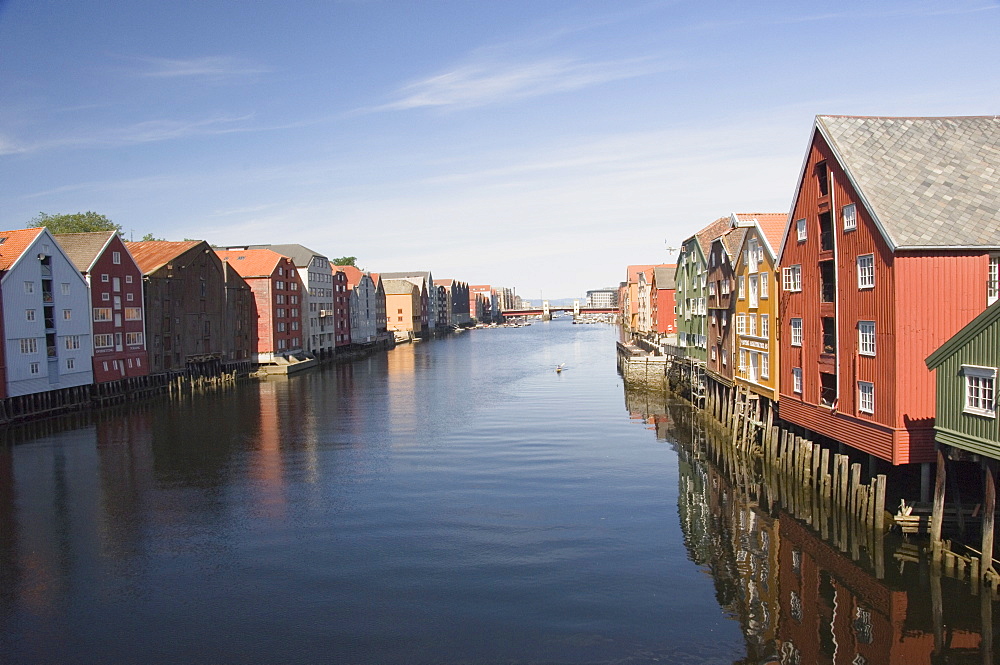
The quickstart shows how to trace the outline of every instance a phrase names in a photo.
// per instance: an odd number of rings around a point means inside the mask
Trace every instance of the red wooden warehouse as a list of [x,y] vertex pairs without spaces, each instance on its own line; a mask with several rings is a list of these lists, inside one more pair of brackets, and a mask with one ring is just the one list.
[[1000,249],[1000,119],[991,117],[917,118],[818,116],[799,179],[781,250],[780,414],[783,419],[896,465],[933,460],[935,383],[922,360],[983,310],[995,293],[997,253]]

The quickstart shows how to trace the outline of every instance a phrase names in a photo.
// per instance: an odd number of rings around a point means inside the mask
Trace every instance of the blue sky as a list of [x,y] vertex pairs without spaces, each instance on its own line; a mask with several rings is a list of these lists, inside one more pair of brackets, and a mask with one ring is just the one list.
[[435,276],[514,287],[526,299],[569,297],[623,280],[626,264],[671,262],[678,242],[716,218],[734,212],[787,211],[815,114],[982,115],[1000,112],[1000,68],[995,64],[1000,5],[993,0],[854,2],[712,2],[504,0],[284,2],[0,0],[0,228],[23,228],[35,214],[94,210],[109,216],[137,238],[148,232],[167,239],[202,238],[220,244],[299,242],[332,256],[355,255],[371,271],[432,270]]

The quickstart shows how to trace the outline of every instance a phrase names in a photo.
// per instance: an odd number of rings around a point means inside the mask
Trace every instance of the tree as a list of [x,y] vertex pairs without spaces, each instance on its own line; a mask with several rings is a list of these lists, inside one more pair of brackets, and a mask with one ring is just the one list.
[[356,266],[356,257],[352,256],[346,256],[331,260],[331,264],[339,266]]
[[81,213],[52,215],[41,212],[28,223],[26,228],[45,226],[52,234],[93,232],[102,231],[114,231],[121,234],[123,228],[105,216],[92,211]]
[[152,233],[148,233],[141,237],[141,241],[161,241],[166,239],[160,238],[155,237]]

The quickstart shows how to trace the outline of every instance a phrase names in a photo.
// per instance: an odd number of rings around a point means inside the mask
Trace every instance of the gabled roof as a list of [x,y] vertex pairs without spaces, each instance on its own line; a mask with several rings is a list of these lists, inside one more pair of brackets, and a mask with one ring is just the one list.
[[326,255],[322,254],[300,244],[253,244],[251,245],[228,245],[221,249],[233,250],[244,249],[269,249],[292,259],[292,261],[297,268],[301,268],[308,267],[313,258],[317,256],[326,259]]
[[962,347],[995,322],[1000,319],[1000,300],[992,304],[960,330],[929,356],[925,359],[925,363],[929,370],[934,370],[942,364]]
[[401,279],[384,279],[383,277],[382,282],[386,295],[412,295],[418,288],[416,285],[409,281]]
[[[817,116],[814,131],[820,133],[834,153],[891,249],[918,248],[1000,248],[1000,116],[962,117],[887,117]],[[804,172],[799,178],[799,189],[803,183]]]
[[0,271],[8,271],[17,260],[38,237],[46,227],[36,227],[34,228],[20,229],[0,232]]
[[772,258],[776,257],[788,219],[788,213],[735,213],[731,216],[742,223],[756,224],[771,253]]
[[105,250],[112,238],[116,235],[116,231],[93,232],[60,234],[53,235],[76,268],[82,273],[89,272],[97,259]]
[[361,280],[364,274],[361,270],[354,266],[333,266],[333,269],[338,272],[343,272],[347,279],[348,287],[353,289]]
[[650,264],[646,265],[631,265],[627,266],[627,277],[628,283],[638,283],[640,273],[645,273],[650,272],[655,268],[655,264]]
[[434,279],[434,286],[443,286],[447,288],[453,287],[455,280],[453,279]]
[[133,257],[143,274],[148,275],[204,241],[192,240],[194,241],[147,241],[125,242],[126,247]]
[[268,278],[272,276],[281,261],[288,258],[284,255],[270,249],[250,249],[246,250],[214,250],[223,262],[228,262],[244,279],[251,278]]
[[672,264],[665,264],[663,265],[654,267],[654,278],[658,290],[668,290],[676,288],[675,275],[676,265]]
[[714,221],[696,233],[693,237],[697,239],[698,243],[701,248],[703,256],[707,257],[710,254],[712,242],[717,238],[727,232],[730,227],[731,220],[729,216],[719,218]]

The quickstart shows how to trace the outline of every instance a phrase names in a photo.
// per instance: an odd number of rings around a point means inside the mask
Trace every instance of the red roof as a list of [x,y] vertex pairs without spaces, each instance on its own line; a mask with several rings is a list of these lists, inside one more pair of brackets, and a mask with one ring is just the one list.
[[737,213],[737,218],[741,221],[752,221],[756,220],[765,238],[770,245],[773,254],[776,254],[780,245],[788,219],[788,213]]
[[16,261],[37,238],[45,227],[34,227],[36,228],[20,229],[0,232],[0,252],[0,271],[9,270]]
[[126,246],[142,272],[147,275],[153,272],[177,257],[203,242],[195,240],[196,241],[148,241],[126,242]]
[[272,276],[282,259],[291,259],[270,249],[247,249],[245,250],[215,250],[217,255],[235,269],[240,276],[244,278],[264,277],[268,278]]
[[[628,283],[638,283],[638,275],[641,273],[649,273],[657,266],[653,264],[648,265],[633,265],[627,266]],[[647,282],[652,281],[651,279],[647,279]]]
[[347,279],[349,288],[354,288],[361,280],[364,274],[361,270],[354,266],[333,266],[335,271],[344,273]]

